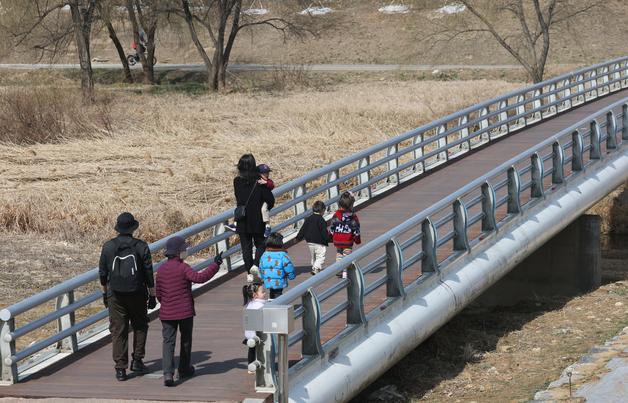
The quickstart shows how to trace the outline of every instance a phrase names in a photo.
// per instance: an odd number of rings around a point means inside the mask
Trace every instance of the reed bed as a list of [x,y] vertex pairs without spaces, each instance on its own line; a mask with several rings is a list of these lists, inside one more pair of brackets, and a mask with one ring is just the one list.
[[70,139],[59,144],[36,144],[32,145],[0,144],[0,228],[5,231],[23,233],[32,232],[67,241],[102,240],[110,234],[113,221],[120,211],[132,211],[141,222],[140,235],[152,241],[233,205],[232,180],[238,158],[243,153],[252,152],[258,161],[271,165],[276,183],[280,184],[332,161],[464,107],[515,88],[516,84],[499,81],[474,81],[470,82],[377,82],[340,85],[329,91],[274,94],[212,94],[192,97],[182,94],[155,95],[118,93],[112,106],[112,134],[104,137]]

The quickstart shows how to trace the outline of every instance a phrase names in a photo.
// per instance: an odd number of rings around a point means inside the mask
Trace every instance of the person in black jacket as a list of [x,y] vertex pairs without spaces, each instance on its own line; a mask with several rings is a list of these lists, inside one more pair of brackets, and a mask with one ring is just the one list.
[[[237,166],[238,172],[238,176],[233,180],[235,198],[238,206],[245,206],[245,216],[236,222],[236,231],[239,236],[245,268],[247,273],[259,276],[259,260],[264,251],[264,238],[265,224],[262,218],[261,208],[263,203],[267,204],[269,210],[273,208],[275,199],[270,189],[266,186],[262,186],[257,182],[260,178],[255,159],[252,154],[245,154],[240,159]],[[256,250],[254,259],[252,251],[254,243]]]
[[298,241],[305,239],[310,250],[312,267],[311,274],[314,275],[321,271],[325,260],[326,251],[328,244],[331,239],[331,235],[327,228],[327,224],[323,216],[326,208],[325,203],[319,200],[314,203],[312,208],[313,214],[306,218],[296,237]]
[[109,328],[112,337],[113,359],[115,363],[116,379],[123,381],[127,379],[126,370],[128,366],[128,344],[129,320],[133,329],[133,349],[131,367],[131,371],[142,374],[149,373],[148,369],[143,362],[148,326],[147,308],[152,309],[156,304],[151,253],[146,242],[135,238],[131,235],[140,226],[131,213],[125,212],[119,215],[115,229],[119,235],[103,244],[99,265],[99,276],[103,291],[103,302],[109,311]]

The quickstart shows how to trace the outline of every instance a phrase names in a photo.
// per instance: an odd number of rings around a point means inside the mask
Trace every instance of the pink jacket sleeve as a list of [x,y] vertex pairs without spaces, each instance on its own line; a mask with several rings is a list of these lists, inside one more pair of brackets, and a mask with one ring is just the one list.
[[211,263],[207,268],[201,271],[197,272],[193,270],[190,266],[186,264],[185,271],[185,276],[188,281],[195,283],[204,283],[210,280],[219,270],[219,266],[215,263]]

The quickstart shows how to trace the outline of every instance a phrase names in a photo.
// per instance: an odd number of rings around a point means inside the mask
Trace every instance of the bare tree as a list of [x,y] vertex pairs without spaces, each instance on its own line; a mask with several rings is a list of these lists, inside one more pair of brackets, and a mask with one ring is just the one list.
[[129,83],[133,83],[133,79],[124,49],[119,39],[113,24],[114,20],[116,7],[120,7],[119,3],[114,1],[104,1],[100,0],[98,4],[98,12],[100,19],[107,29],[109,36],[115,47],[125,75],[125,80]]
[[[242,0],[180,0],[180,9],[171,8],[170,11],[183,17],[188,26],[192,40],[207,70],[209,88],[216,90],[224,87],[226,83],[226,71],[237,36],[243,29],[255,26],[267,26],[282,32],[285,36],[290,35],[302,36],[304,32],[302,28],[282,17],[256,18],[242,14]],[[198,28],[205,30],[213,51],[210,58],[199,33]]]
[[[73,41],[77,49],[81,76],[81,85],[84,99],[89,102],[94,102],[94,83],[91,63],[90,40],[98,0],[40,0],[20,1],[14,0],[8,6],[3,1],[4,7],[10,8],[18,18],[14,22],[13,28],[11,30],[18,46],[30,40],[34,43],[33,47],[41,51],[41,57],[48,54],[52,60],[56,55]],[[69,20],[63,10],[70,10],[70,18]]]
[[[578,16],[583,14],[595,7],[600,6],[603,0],[507,0],[497,1],[475,0],[459,0],[476,19],[471,23],[461,18],[455,19],[451,25],[444,26],[428,39],[436,38],[436,43],[453,40],[465,35],[471,35],[479,33],[487,33],[503,48],[521,64],[533,82],[537,83],[543,81],[548,55],[551,48],[551,39],[560,29]],[[515,19],[515,24],[498,24],[506,18]]]

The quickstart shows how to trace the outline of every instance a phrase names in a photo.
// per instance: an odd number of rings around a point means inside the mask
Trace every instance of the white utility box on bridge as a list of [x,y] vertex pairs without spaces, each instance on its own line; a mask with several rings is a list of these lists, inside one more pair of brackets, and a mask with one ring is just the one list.
[[274,334],[289,334],[294,328],[294,310],[292,305],[270,305],[257,310],[249,309],[245,309],[244,314],[244,326],[245,330],[261,331],[265,333]]

